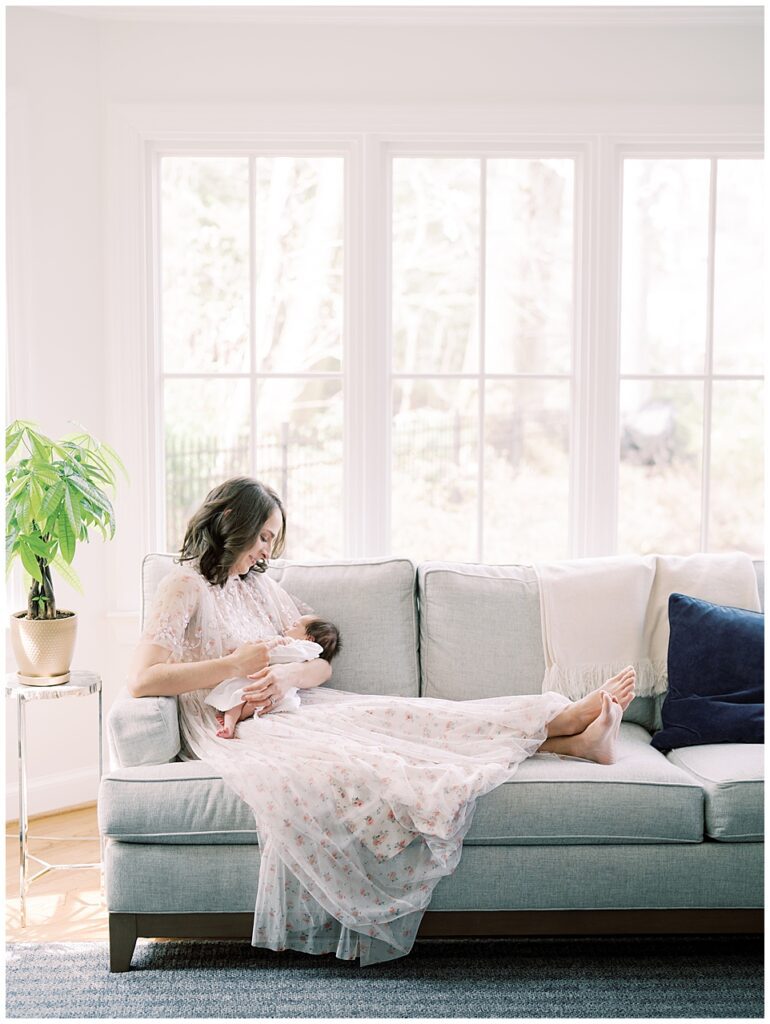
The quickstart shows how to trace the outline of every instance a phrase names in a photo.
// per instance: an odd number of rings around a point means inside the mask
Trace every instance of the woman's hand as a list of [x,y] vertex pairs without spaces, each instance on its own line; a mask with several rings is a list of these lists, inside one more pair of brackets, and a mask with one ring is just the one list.
[[292,664],[270,665],[248,676],[253,681],[251,684],[242,688],[243,697],[249,706],[253,704],[256,708],[258,717],[268,713],[274,705],[278,703],[295,684],[294,676],[297,665]]
[[284,642],[284,638],[276,636],[267,640],[241,645],[226,658],[233,667],[233,676],[248,676],[265,668],[269,663],[269,652],[276,646]]

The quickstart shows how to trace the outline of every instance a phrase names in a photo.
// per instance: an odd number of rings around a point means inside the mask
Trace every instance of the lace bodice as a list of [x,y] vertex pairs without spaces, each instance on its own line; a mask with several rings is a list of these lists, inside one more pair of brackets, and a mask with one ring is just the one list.
[[313,613],[313,609],[292,595],[266,574],[249,573],[244,579],[238,576],[230,577],[223,587],[209,583],[193,564],[180,564],[174,566],[159,584],[146,619],[141,639],[168,649],[171,653],[169,662],[185,662],[205,660],[226,656],[243,643],[254,642],[272,636],[296,624],[301,615]]

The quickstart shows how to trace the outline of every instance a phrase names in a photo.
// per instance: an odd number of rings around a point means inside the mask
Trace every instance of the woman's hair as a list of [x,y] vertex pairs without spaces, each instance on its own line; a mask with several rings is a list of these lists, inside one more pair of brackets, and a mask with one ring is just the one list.
[[319,657],[330,662],[335,655],[343,648],[342,639],[337,628],[332,622],[318,618],[313,620],[305,625],[305,633],[315,642],[322,646],[323,650]]
[[[278,495],[269,487],[250,477],[232,477],[210,491],[201,506],[192,516],[188,522],[179,557],[180,562],[197,559],[201,573],[210,583],[224,586],[235,561],[254,544],[265,523],[276,508],[281,512],[282,524],[273,546],[272,553],[275,558],[281,555],[285,547],[286,515]],[[267,570],[267,562],[258,562],[248,571],[261,573]]]

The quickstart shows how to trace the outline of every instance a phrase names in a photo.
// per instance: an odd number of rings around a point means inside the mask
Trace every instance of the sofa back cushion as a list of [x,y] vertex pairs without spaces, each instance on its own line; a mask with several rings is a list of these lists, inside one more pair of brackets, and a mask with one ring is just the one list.
[[[343,646],[332,662],[333,676],[326,685],[336,689],[366,693],[419,696],[418,628],[415,589],[415,565],[407,558],[380,558],[315,562],[278,559],[271,562],[268,573],[292,595],[311,607],[315,613],[334,622],[340,631]],[[152,553],[144,559],[142,570],[142,625],[157,585],[174,564],[174,555]]]
[[332,662],[333,674],[327,686],[346,691],[414,697],[419,695],[418,629],[414,563],[404,557],[313,562],[274,560],[267,572],[290,593],[309,605],[317,614],[334,622],[341,632],[342,649]]
[[427,561],[418,565],[417,576],[420,629],[422,696],[459,700],[539,692],[545,666],[541,635],[538,583],[533,568],[526,566]]

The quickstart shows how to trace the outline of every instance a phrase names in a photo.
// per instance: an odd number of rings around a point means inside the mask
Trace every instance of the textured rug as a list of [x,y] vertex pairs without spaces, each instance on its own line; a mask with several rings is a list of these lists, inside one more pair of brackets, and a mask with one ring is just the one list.
[[14,943],[7,945],[6,1014],[8,1018],[334,1018],[369,1017],[632,1018],[637,1017],[744,1018],[763,1017],[763,944],[761,936],[693,937],[648,936],[627,938],[419,939],[408,957],[363,969],[355,963],[289,951],[280,953],[254,948],[242,941],[138,941],[130,973],[109,974],[107,943]]

